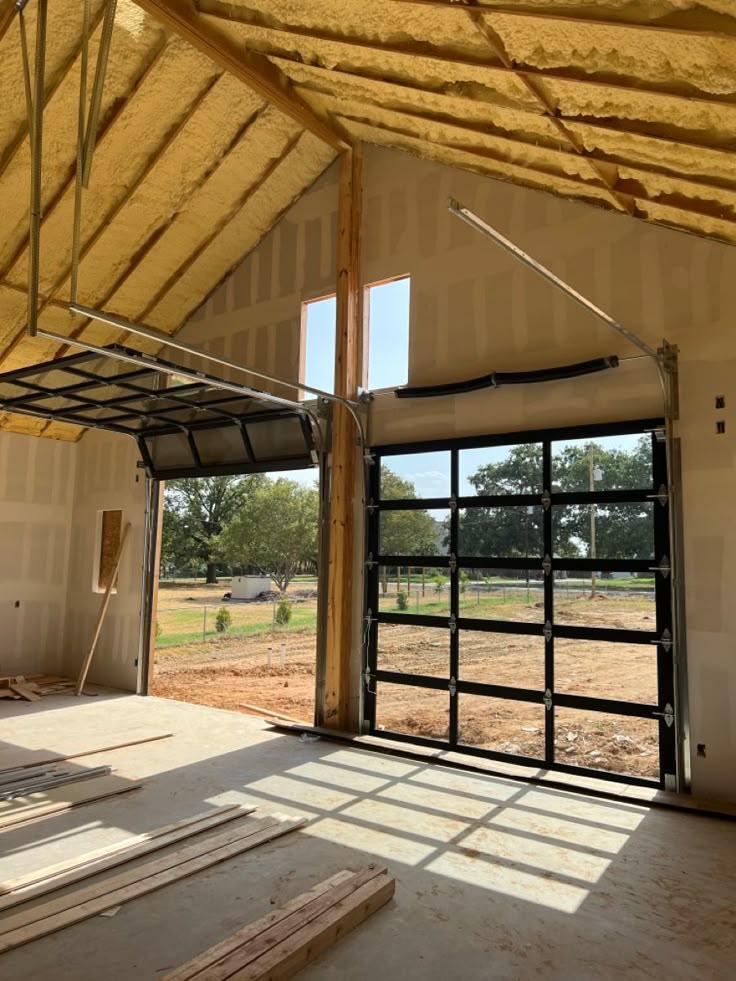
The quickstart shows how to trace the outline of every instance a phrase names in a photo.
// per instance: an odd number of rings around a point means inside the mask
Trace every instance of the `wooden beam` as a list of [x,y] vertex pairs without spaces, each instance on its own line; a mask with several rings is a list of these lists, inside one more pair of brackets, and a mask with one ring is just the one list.
[[300,125],[336,149],[343,150],[349,142],[342,133],[319,117],[293,91],[287,78],[263,55],[240,46],[224,31],[199,15],[193,0],[133,0],[136,4],[192,46],[206,55]]
[[[492,6],[482,4],[474,0],[465,0],[464,4],[455,0],[393,0],[393,2],[414,5],[423,5],[453,11],[463,11],[473,9],[481,13],[491,14],[495,13],[511,15],[521,19],[528,19],[531,23],[544,21],[583,28],[588,26],[661,33],[683,37],[714,38],[731,40],[736,33],[736,19],[734,19],[731,32],[708,29],[701,29],[691,26],[677,26],[601,17],[597,15],[584,16],[571,12],[557,10],[553,14],[541,8],[533,9],[529,6],[525,9],[519,9],[524,3],[506,2],[494,2]],[[719,18],[721,23],[726,23],[725,15]]]
[[[597,182],[605,188],[616,208],[632,216],[636,214],[636,206],[630,199],[618,193],[615,188],[615,179],[611,182],[605,167],[588,155],[579,140],[556,115],[556,109],[545,92],[542,84],[537,80],[522,74],[518,74],[519,81],[539,104],[547,118],[576,153],[585,159]],[[502,39],[478,11],[468,8],[467,13],[472,23],[487,43],[492,52],[499,58],[507,69],[515,70],[514,62],[508,54]]]
[[[324,720],[327,727],[345,729],[349,726],[349,682],[355,635],[353,611],[355,527],[354,515],[356,482],[361,465],[355,421],[345,407],[335,404],[333,420],[330,526]],[[360,268],[362,193],[362,152],[359,146],[341,158],[338,210],[336,316],[335,394],[355,400],[361,381],[361,307]]]
[[15,0],[0,0],[0,41],[4,37],[17,11]]
[[[489,86],[493,85],[493,76],[523,75],[548,81],[585,86],[593,86],[604,90],[654,98],[662,97],[691,103],[733,108],[733,99],[701,93],[696,94],[668,91],[643,80],[637,85],[627,83],[623,78],[615,81],[593,76],[583,78],[574,71],[561,68],[550,69],[526,67],[509,68],[499,61],[491,62],[487,58],[448,52],[428,41],[380,42],[326,28],[321,30],[279,22],[245,6],[237,7],[221,5],[219,0],[208,0],[206,10],[208,20],[215,19],[257,27],[274,35],[282,34],[292,38],[308,38],[356,48],[437,62],[437,72],[444,63],[482,69],[487,72]],[[287,54],[276,49],[268,53],[268,59],[283,57],[302,65],[298,53]],[[459,3],[456,8],[465,16],[474,9]],[[289,41],[289,49],[292,53],[299,41]]]

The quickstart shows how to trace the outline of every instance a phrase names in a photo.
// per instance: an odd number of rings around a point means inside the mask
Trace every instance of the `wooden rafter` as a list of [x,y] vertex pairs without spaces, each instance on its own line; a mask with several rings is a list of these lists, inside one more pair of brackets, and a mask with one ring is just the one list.
[[339,151],[349,143],[337,128],[316,115],[293,91],[287,79],[265,56],[238,46],[224,31],[200,17],[192,0],[134,0],[144,11],[154,17],[192,46],[203,53],[301,126]]
[[[326,726],[346,730],[349,725],[350,669],[353,659],[354,626],[353,595],[355,532],[355,489],[361,464],[355,423],[345,406],[334,405],[332,448],[332,470],[330,494],[329,578],[328,582],[324,722]],[[338,207],[336,310],[335,394],[356,400],[361,379],[361,292],[360,288],[361,188],[362,154],[359,146],[342,156]]]
[[[367,76],[358,76],[336,69],[324,69],[318,66],[299,66],[318,77],[323,84],[314,79],[309,81],[294,80],[296,87],[303,92],[331,96],[335,95],[334,78],[360,83],[364,81],[378,87],[399,88],[407,92],[407,101],[411,95],[433,97],[440,100],[448,100],[447,113],[426,111],[418,104],[411,107],[406,105],[392,106],[377,98],[368,97],[363,93],[353,96],[356,101],[422,119],[496,137],[512,144],[532,149],[538,146],[550,151],[570,155],[571,149],[562,149],[559,141],[552,142],[551,134],[549,144],[532,142],[501,126],[467,119],[459,119],[449,103],[467,101],[458,97],[431,90],[409,82],[388,81]],[[660,146],[664,155],[668,150],[691,149],[719,155],[725,165],[734,158],[730,152],[691,142],[650,134],[626,131],[599,123],[559,117],[570,125],[580,125],[596,133],[611,137],[626,137],[634,140],[651,141]],[[700,174],[696,179],[666,166],[654,166],[637,160],[626,160],[626,165],[645,172],[681,177],[704,187],[736,187],[736,168],[731,183]],[[618,161],[607,159],[610,154],[605,151],[586,151],[587,156],[602,163],[617,165]],[[502,116],[508,110],[493,105],[493,111]],[[526,113],[536,119],[540,119],[540,113]]]
[[[481,3],[475,0],[398,0],[392,1],[409,5],[431,6],[435,8],[460,12],[474,10],[484,14],[508,14],[521,19],[527,19],[533,22],[550,21],[554,23],[578,25],[582,28],[589,26],[671,34],[681,36],[693,36],[709,38],[730,39],[736,35],[736,17],[731,31],[704,30],[688,26],[677,26],[602,17],[598,15],[589,15],[581,16],[571,11],[558,10],[553,13],[540,8],[535,10],[527,9],[520,9],[521,4],[496,2],[492,6]],[[725,24],[725,17],[720,22]]]
[[[204,12],[207,22],[217,20],[259,28],[276,35],[281,34],[294,38],[299,37],[382,53],[386,53],[435,61],[440,65],[445,63],[484,70],[499,77],[522,76],[581,86],[594,86],[604,90],[647,97],[683,100],[687,102],[721,107],[725,105],[734,106],[733,100],[703,94],[674,92],[659,88],[643,80],[637,85],[591,77],[581,78],[579,74],[559,68],[550,70],[530,67],[507,67],[498,58],[495,63],[485,58],[446,52],[427,41],[420,43],[416,41],[387,43],[340,33],[328,29],[318,30],[282,22],[277,25],[260,12],[247,7],[218,6],[209,4]],[[464,16],[479,9],[460,4],[456,7]],[[274,50],[268,53],[269,57],[289,57]],[[290,58],[299,64],[299,58]]]
[[[555,109],[539,81],[519,73],[518,78],[530,94],[539,104],[544,114],[555,127],[562,137],[571,147],[575,153],[583,157],[596,179],[606,190],[617,209],[632,216],[637,212],[632,200],[620,194],[615,187],[617,177],[610,174],[610,165],[605,166],[587,154],[579,140],[557,116]],[[468,8],[467,13],[471,22],[488,44],[493,53],[499,58],[507,69],[516,70],[513,61],[508,54],[502,39],[481,14],[474,10]]]
[[4,37],[9,27],[12,22],[17,11],[15,0],[0,0],[0,41]]

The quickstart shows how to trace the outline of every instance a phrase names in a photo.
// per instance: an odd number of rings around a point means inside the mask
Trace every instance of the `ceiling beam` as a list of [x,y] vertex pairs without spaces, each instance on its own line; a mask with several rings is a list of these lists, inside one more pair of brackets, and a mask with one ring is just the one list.
[[[358,102],[448,125],[506,140],[513,144],[530,148],[544,148],[553,152],[568,153],[550,133],[549,143],[532,141],[519,135],[516,130],[493,123],[460,118],[456,113],[458,103],[481,105],[478,101],[430,90],[408,82],[402,83],[349,74],[337,69],[332,70],[310,65],[298,66],[312,76],[309,81],[294,78],[293,83],[300,92],[318,94],[335,97],[335,77],[339,78],[341,85],[368,83],[388,90],[398,88],[406,91],[406,102],[412,101],[412,95],[419,97],[426,95],[446,103],[447,113],[426,109],[417,102],[407,106],[403,98],[387,96],[386,101],[381,101],[378,93],[373,96],[366,95],[364,91],[352,96]],[[733,154],[729,151],[691,142],[669,138],[563,116],[557,116],[569,125],[580,126],[605,136],[624,137],[634,140],[651,141],[661,149],[663,162],[668,151],[695,150],[719,157],[722,167],[732,166]],[[601,162],[616,165],[634,166],[640,170],[667,176],[687,179],[704,187],[736,189],[736,169],[731,181],[701,174],[697,177],[692,177],[678,169],[662,165],[657,167],[634,158],[624,160],[608,159],[613,155],[606,150],[592,151],[585,149],[586,155]],[[504,108],[489,104],[489,108],[501,118],[507,112]],[[538,112],[526,112],[537,121],[541,118]],[[702,169],[707,169],[707,161],[701,160]]]
[[[587,154],[579,140],[556,115],[556,111],[539,81],[526,76],[518,74],[519,80],[538,103],[551,123],[576,154],[585,159],[596,180],[605,188],[616,208],[632,216],[636,213],[636,207],[632,200],[616,192],[615,185],[617,177],[611,180],[604,166]],[[506,68],[515,70],[514,64],[506,49],[502,39],[481,14],[471,9],[467,9],[470,21],[487,43],[492,52],[500,59]]]
[[0,41],[4,37],[17,11],[15,0],[0,0]]
[[318,117],[294,92],[287,78],[262,54],[250,51],[236,42],[223,30],[199,16],[193,0],[133,0],[143,10],[245,84],[267,101],[306,129],[338,151],[344,150],[349,142],[337,127]]
[[[316,30],[283,22],[275,23],[273,18],[267,18],[259,11],[246,7],[224,5],[217,0],[209,0],[201,6],[203,18],[207,24],[219,20],[228,23],[256,27],[275,35],[282,34],[295,38],[305,38],[369,50],[375,53],[387,53],[445,63],[481,69],[491,74],[522,76],[579,85],[599,87],[603,90],[687,101],[692,103],[734,107],[736,103],[733,98],[720,98],[697,93],[674,92],[644,83],[634,85],[621,81],[611,81],[593,77],[581,78],[579,74],[559,68],[547,70],[525,66],[521,68],[508,68],[499,61],[494,63],[488,59],[445,52],[429,41],[419,42],[415,40],[404,43],[382,43],[329,30]],[[266,54],[302,63],[296,56],[275,50]],[[457,8],[466,16],[469,7],[457,4]]]
[[[554,23],[569,24],[583,28],[587,26],[673,34],[683,37],[692,36],[732,40],[736,34],[736,18],[734,18],[731,31],[719,31],[689,27],[680,27],[655,23],[626,21],[597,16],[581,16],[575,13],[561,12],[551,13],[542,9],[519,9],[519,4],[511,2],[495,2],[491,5],[480,3],[476,0],[409,0],[393,0],[393,2],[409,5],[423,5],[455,12],[473,10],[483,14],[491,15],[495,13],[512,15],[521,19],[527,19],[531,21],[550,21]],[[728,23],[723,15],[721,22]]]

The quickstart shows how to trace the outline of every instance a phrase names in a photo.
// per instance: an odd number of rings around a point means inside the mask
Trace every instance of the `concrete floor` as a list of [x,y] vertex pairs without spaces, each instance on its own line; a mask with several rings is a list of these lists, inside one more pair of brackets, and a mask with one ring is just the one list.
[[11,703],[0,706],[0,744],[66,752],[84,745],[104,745],[153,731],[172,731],[173,738],[83,759],[84,765],[111,763],[125,777],[147,779],[140,790],[0,835],[0,879],[205,810],[207,806],[233,801],[256,803],[263,812],[306,815],[308,827],[129,904],[111,918],[97,917],[0,957],[2,981],[149,981],[342,868],[356,868],[378,858],[398,878],[395,900],[299,976],[305,981],[345,981],[349,979],[585,979],[606,978],[731,979],[736,969],[736,823],[600,800],[484,775],[472,775],[320,741],[305,743],[293,736],[273,734],[261,720],[229,712],[154,698],[100,695],[96,698],[51,697],[34,704]]

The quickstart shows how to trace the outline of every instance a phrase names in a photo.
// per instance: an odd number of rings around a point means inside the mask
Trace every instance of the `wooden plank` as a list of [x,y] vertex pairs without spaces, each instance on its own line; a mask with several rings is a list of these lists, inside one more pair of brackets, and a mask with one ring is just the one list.
[[252,937],[225,957],[219,957],[193,977],[203,981],[226,981],[267,955],[286,942],[296,933],[300,931],[379,876],[386,877],[387,869],[381,866],[372,865],[333,885],[321,895],[314,896],[270,927],[266,927],[263,920],[251,925]]
[[77,786],[71,785],[7,802],[0,803],[0,831],[2,831],[79,806],[140,788],[142,783],[134,782],[115,776],[108,776],[82,782]]
[[[157,733],[137,739],[130,740],[125,742],[88,749],[69,754],[49,754],[44,750],[30,750],[12,751],[0,750],[0,773],[13,769],[19,769],[36,766],[47,763],[56,763],[91,755],[97,755],[172,737],[173,733]],[[27,758],[29,753],[37,753],[42,754],[32,759]],[[8,761],[13,761],[9,766]],[[19,758],[22,762],[17,762]]]
[[[356,481],[361,464],[355,422],[345,407],[335,403],[333,424],[326,652],[324,722],[328,727],[348,728],[349,680],[354,631],[353,612],[353,578],[355,535],[354,509]],[[362,377],[361,364],[362,332],[360,268],[362,193],[362,151],[358,146],[341,158],[338,216],[335,373],[335,394],[356,400]]]
[[27,701],[36,701],[40,700],[40,696],[35,693],[30,687],[22,684],[10,684],[9,687],[11,691]]
[[266,56],[241,45],[215,23],[199,15],[192,0],[134,0],[145,12],[157,19],[185,41],[243,82],[264,99],[335,149],[342,150],[351,142],[345,134],[319,117],[293,90],[287,78]]
[[216,808],[148,832],[137,835],[87,853],[0,883],[0,911],[36,898],[49,892],[76,882],[173,843],[253,812],[255,807],[242,807],[232,804]]
[[267,816],[257,820],[249,820],[227,830],[201,839],[165,856],[159,857],[119,873],[102,881],[90,884],[62,896],[50,899],[40,905],[3,917],[0,921],[0,937],[14,930],[65,911],[111,892],[118,891],[154,874],[171,869],[222,848],[270,829],[279,824],[280,819],[275,816]]
[[266,931],[302,909],[315,899],[320,897],[333,887],[353,879],[354,873],[345,870],[324,881],[258,920],[246,926],[230,937],[208,949],[191,960],[163,976],[162,981],[188,981],[204,969],[220,961],[225,957]]
[[0,0],[0,40],[4,37],[17,11],[16,3],[12,0]]
[[288,715],[250,703],[238,703],[238,707],[243,708],[253,713],[263,716],[276,718],[291,722],[299,723],[304,721]]
[[[138,897],[157,890],[173,882],[180,880],[292,831],[306,823],[306,819],[287,819],[278,821],[267,827],[173,866],[155,868],[165,861],[151,862],[139,867],[138,872],[144,875],[136,881],[92,896],[88,890],[79,890],[77,894],[67,898],[76,898],[77,904],[3,933],[0,937],[0,953],[13,949],[38,938],[45,936]],[[113,883],[125,877],[117,876],[100,885],[99,889],[109,889]]]
[[102,628],[113,590],[116,584],[125,545],[131,526],[128,521],[123,528],[114,562],[110,571],[110,577],[106,587],[104,597],[99,612],[90,646],[81,667],[75,690],[76,694],[80,695],[84,686]]
[[[311,922],[299,929],[258,959],[229,975],[229,981],[283,981],[292,977],[388,902],[395,894],[395,879],[387,874],[382,874],[371,880]],[[210,981],[217,976],[203,971],[197,981]]]

